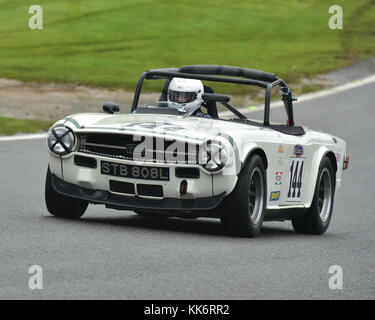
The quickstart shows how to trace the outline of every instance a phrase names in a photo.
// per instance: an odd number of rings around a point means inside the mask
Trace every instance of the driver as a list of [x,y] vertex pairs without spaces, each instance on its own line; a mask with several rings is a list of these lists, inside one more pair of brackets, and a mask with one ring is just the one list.
[[181,78],[173,78],[170,83],[168,87],[168,106],[177,109],[181,111],[186,111],[188,115],[208,118],[212,118],[207,114],[203,113],[201,109],[201,105],[205,103],[202,98],[204,91],[204,86],[200,80]]

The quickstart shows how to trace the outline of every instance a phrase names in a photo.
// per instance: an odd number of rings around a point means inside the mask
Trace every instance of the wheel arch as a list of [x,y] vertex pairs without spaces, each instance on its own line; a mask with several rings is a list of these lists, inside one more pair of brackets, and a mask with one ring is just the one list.
[[334,173],[336,173],[338,168],[337,166],[337,162],[335,154],[331,151],[329,151],[325,153],[321,160],[321,161],[326,157],[328,157],[331,162],[332,166],[334,170]]
[[266,170],[267,170],[268,166],[268,162],[266,154],[263,149],[260,148],[260,147],[256,147],[248,151],[248,152],[242,164],[241,169],[242,169],[250,157],[256,154],[259,155],[262,160],[263,163]]
[[231,194],[235,188],[239,180],[238,178],[239,178],[243,169],[248,161],[251,157],[252,156],[256,154],[256,155],[260,156],[264,166],[266,175],[266,187],[267,185],[267,173],[268,161],[265,153],[264,150],[257,146],[255,146],[248,151],[247,152],[243,158],[243,162],[242,160],[237,168],[237,179],[235,183],[227,195]]
[[321,164],[323,160],[327,157],[330,161],[332,165],[335,177],[334,176],[335,186],[337,185],[336,180],[336,174],[338,169],[337,164],[336,157],[333,151],[330,150],[325,147],[321,147],[316,153],[313,159],[313,164],[310,176],[310,181],[314,182],[309,184],[308,197],[308,202],[304,204],[308,208],[310,207],[314,196],[315,188],[317,182],[319,170]]

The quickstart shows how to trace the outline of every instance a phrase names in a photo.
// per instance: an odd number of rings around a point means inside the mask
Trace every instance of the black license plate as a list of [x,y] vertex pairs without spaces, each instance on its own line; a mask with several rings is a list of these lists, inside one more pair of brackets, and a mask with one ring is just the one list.
[[116,163],[105,161],[101,161],[101,173],[107,175],[122,177],[132,178],[137,179],[156,180],[160,180],[169,181],[169,168],[161,167],[141,166]]

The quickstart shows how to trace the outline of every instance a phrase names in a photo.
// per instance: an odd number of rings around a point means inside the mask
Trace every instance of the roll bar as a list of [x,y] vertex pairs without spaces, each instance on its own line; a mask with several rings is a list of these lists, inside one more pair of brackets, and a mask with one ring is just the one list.
[[178,68],[173,68],[155,69],[144,72],[139,79],[136,88],[131,111],[134,111],[137,107],[143,83],[145,79],[170,79],[176,77],[202,80],[218,82],[231,83],[250,85],[254,85],[266,89],[263,126],[270,126],[270,110],[271,92],[273,87],[279,86],[283,101],[288,117],[288,126],[294,126],[293,105],[293,99],[292,94],[285,82],[274,74],[252,69],[230,66],[208,65],[189,65]]
[[220,75],[240,77],[256,80],[268,82],[273,82],[277,80],[276,74],[273,74],[257,70],[247,68],[243,68],[231,66],[207,65],[187,65],[189,66],[184,66],[179,69],[180,72],[187,73],[199,74],[214,75]]

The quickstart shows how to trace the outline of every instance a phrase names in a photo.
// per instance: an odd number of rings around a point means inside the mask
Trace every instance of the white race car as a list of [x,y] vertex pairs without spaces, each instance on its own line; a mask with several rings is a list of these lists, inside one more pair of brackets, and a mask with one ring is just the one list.
[[[113,101],[103,106],[105,113],[85,113],[69,116],[53,125],[48,133],[49,165],[46,179],[45,198],[48,211],[53,215],[66,218],[80,218],[90,204],[103,204],[108,208],[131,210],[141,215],[186,217],[219,217],[225,229],[234,235],[253,236],[259,232],[264,220],[291,220],[295,231],[300,233],[323,234],[330,224],[336,188],[340,186],[343,172],[349,165],[345,142],[340,138],[295,125],[293,117],[293,97],[285,82],[273,74],[255,70],[228,66],[195,65],[178,68],[149,70],[141,75],[135,93],[131,114],[118,114],[119,108]],[[208,115],[203,117],[188,115],[183,109],[172,108],[166,100],[168,85],[172,78],[195,79],[204,81],[258,86],[266,90],[263,122],[251,120],[229,104],[230,96],[215,93],[205,84],[202,99]],[[161,80],[164,85],[160,99],[153,105],[138,106],[143,80]],[[278,86],[285,106],[287,120],[285,124],[270,124],[270,101],[272,88]],[[216,108],[219,103],[233,113],[234,118],[221,119]]]

